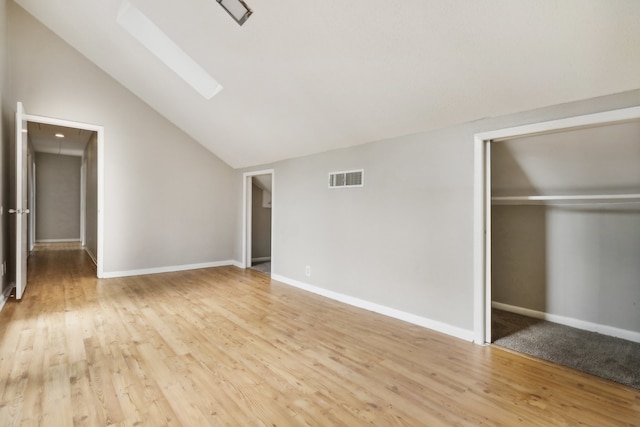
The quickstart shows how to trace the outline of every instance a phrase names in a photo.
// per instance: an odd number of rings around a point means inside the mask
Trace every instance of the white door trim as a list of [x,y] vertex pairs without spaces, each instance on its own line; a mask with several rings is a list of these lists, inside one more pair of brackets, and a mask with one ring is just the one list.
[[29,251],[33,251],[35,247],[36,225],[35,219],[37,214],[36,199],[36,171],[35,156],[35,152],[33,152],[32,161],[32,173],[31,177],[30,200],[30,223],[29,221],[30,228]]
[[104,264],[103,260],[104,252],[104,126],[47,117],[26,114],[26,121],[74,128],[97,132],[97,149],[98,153],[97,166],[98,171],[97,196],[97,209],[98,213],[97,224],[97,265],[97,277],[100,278],[104,277]]
[[257,171],[245,172],[243,175],[243,216],[242,220],[243,228],[242,268],[247,268],[251,266],[251,239],[252,235],[251,224],[252,200],[252,177],[260,175],[271,175],[272,187],[272,207],[271,228],[272,232],[271,249],[272,269],[274,254],[273,249],[274,243],[273,234],[273,230],[275,206],[275,173],[274,169],[266,169]]
[[579,116],[480,133],[474,135],[474,342],[478,344],[485,344],[491,341],[490,321],[491,287],[491,233],[491,218],[490,145],[492,141],[497,141],[574,129],[595,127],[640,119],[640,106]]

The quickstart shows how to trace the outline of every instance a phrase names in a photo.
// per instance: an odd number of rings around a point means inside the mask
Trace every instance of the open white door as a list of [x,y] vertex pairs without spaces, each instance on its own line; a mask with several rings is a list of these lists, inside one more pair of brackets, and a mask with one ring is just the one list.
[[16,275],[15,279],[16,293],[15,292],[16,299],[21,299],[27,284],[27,245],[28,241],[27,234],[28,217],[27,184],[27,125],[26,116],[21,102],[18,101],[16,115],[16,133],[15,156],[16,166],[15,170],[16,174],[15,185],[15,208],[8,211],[15,217],[15,238],[16,244],[15,267]]

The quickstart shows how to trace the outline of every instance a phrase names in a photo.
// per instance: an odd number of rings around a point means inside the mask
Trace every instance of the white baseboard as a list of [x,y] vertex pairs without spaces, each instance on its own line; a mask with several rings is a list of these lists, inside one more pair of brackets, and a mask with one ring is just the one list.
[[469,342],[473,341],[474,335],[473,331],[460,328],[441,322],[426,318],[368,301],[357,298],[311,285],[292,279],[283,276],[272,274],[271,279],[307,291],[350,305],[420,326],[458,338]]
[[69,243],[76,242],[80,243],[82,239],[78,238],[73,238],[69,239],[39,239],[34,243]]
[[245,268],[242,263],[241,261],[231,260],[231,265],[232,265],[239,268],[243,269]]
[[85,251],[89,256],[92,260],[95,265],[97,266],[97,258],[91,251],[88,247],[84,246],[84,249]]
[[263,262],[270,261],[271,259],[271,257],[259,257],[255,258],[252,258],[252,263],[255,262]]
[[614,327],[581,320],[569,317],[547,313],[543,312],[492,301],[492,307],[498,309],[534,318],[545,320],[579,329],[595,332],[605,335],[616,337],[635,342],[640,343],[640,332],[632,331]]
[[12,291],[15,287],[16,286],[9,286],[0,297],[0,312],[4,306],[6,302],[9,298]]
[[225,266],[236,265],[237,261],[229,260],[221,261],[205,263],[171,266],[144,269],[110,272],[104,272],[100,278],[111,278],[133,276],[155,274],[190,270]]

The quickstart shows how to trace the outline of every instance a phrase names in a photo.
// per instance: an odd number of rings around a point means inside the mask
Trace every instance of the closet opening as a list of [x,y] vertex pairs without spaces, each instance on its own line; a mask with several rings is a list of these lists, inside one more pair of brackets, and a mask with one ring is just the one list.
[[[627,346],[640,345],[640,292],[638,260],[640,256],[640,156],[640,107],[626,109],[508,129],[476,135],[476,156],[475,327],[475,342],[481,344],[495,343],[567,366],[581,355],[596,357],[587,348],[602,338],[601,346],[613,352],[615,338]],[[640,360],[632,357],[614,363],[639,364]],[[553,331],[551,336],[542,334],[550,321]],[[584,371],[607,378],[608,373],[591,372],[587,366]],[[640,378],[635,378],[628,385],[640,387]],[[630,350],[619,350],[618,356],[624,359]],[[585,338],[577,338],[584,332],[598,335]],[[589,365],[583,361],[577,361],[578,366]],[[530,351],[524,344],[538,348]],[[560,337],[555,344],[553,336]]]

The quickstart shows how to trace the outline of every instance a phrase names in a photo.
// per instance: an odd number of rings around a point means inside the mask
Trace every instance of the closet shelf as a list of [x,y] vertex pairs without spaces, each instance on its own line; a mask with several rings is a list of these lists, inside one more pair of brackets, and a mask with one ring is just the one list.
[[583,202],[598,203],[613,203],[640,202],[640,193],[633,193],[631,194],[599,194],[595,195],[591,194],[585,195],[545,195],[501,196],[496,196],[491,198],[492,204],[534,204],[548,202],[556,202],[579,203]]

